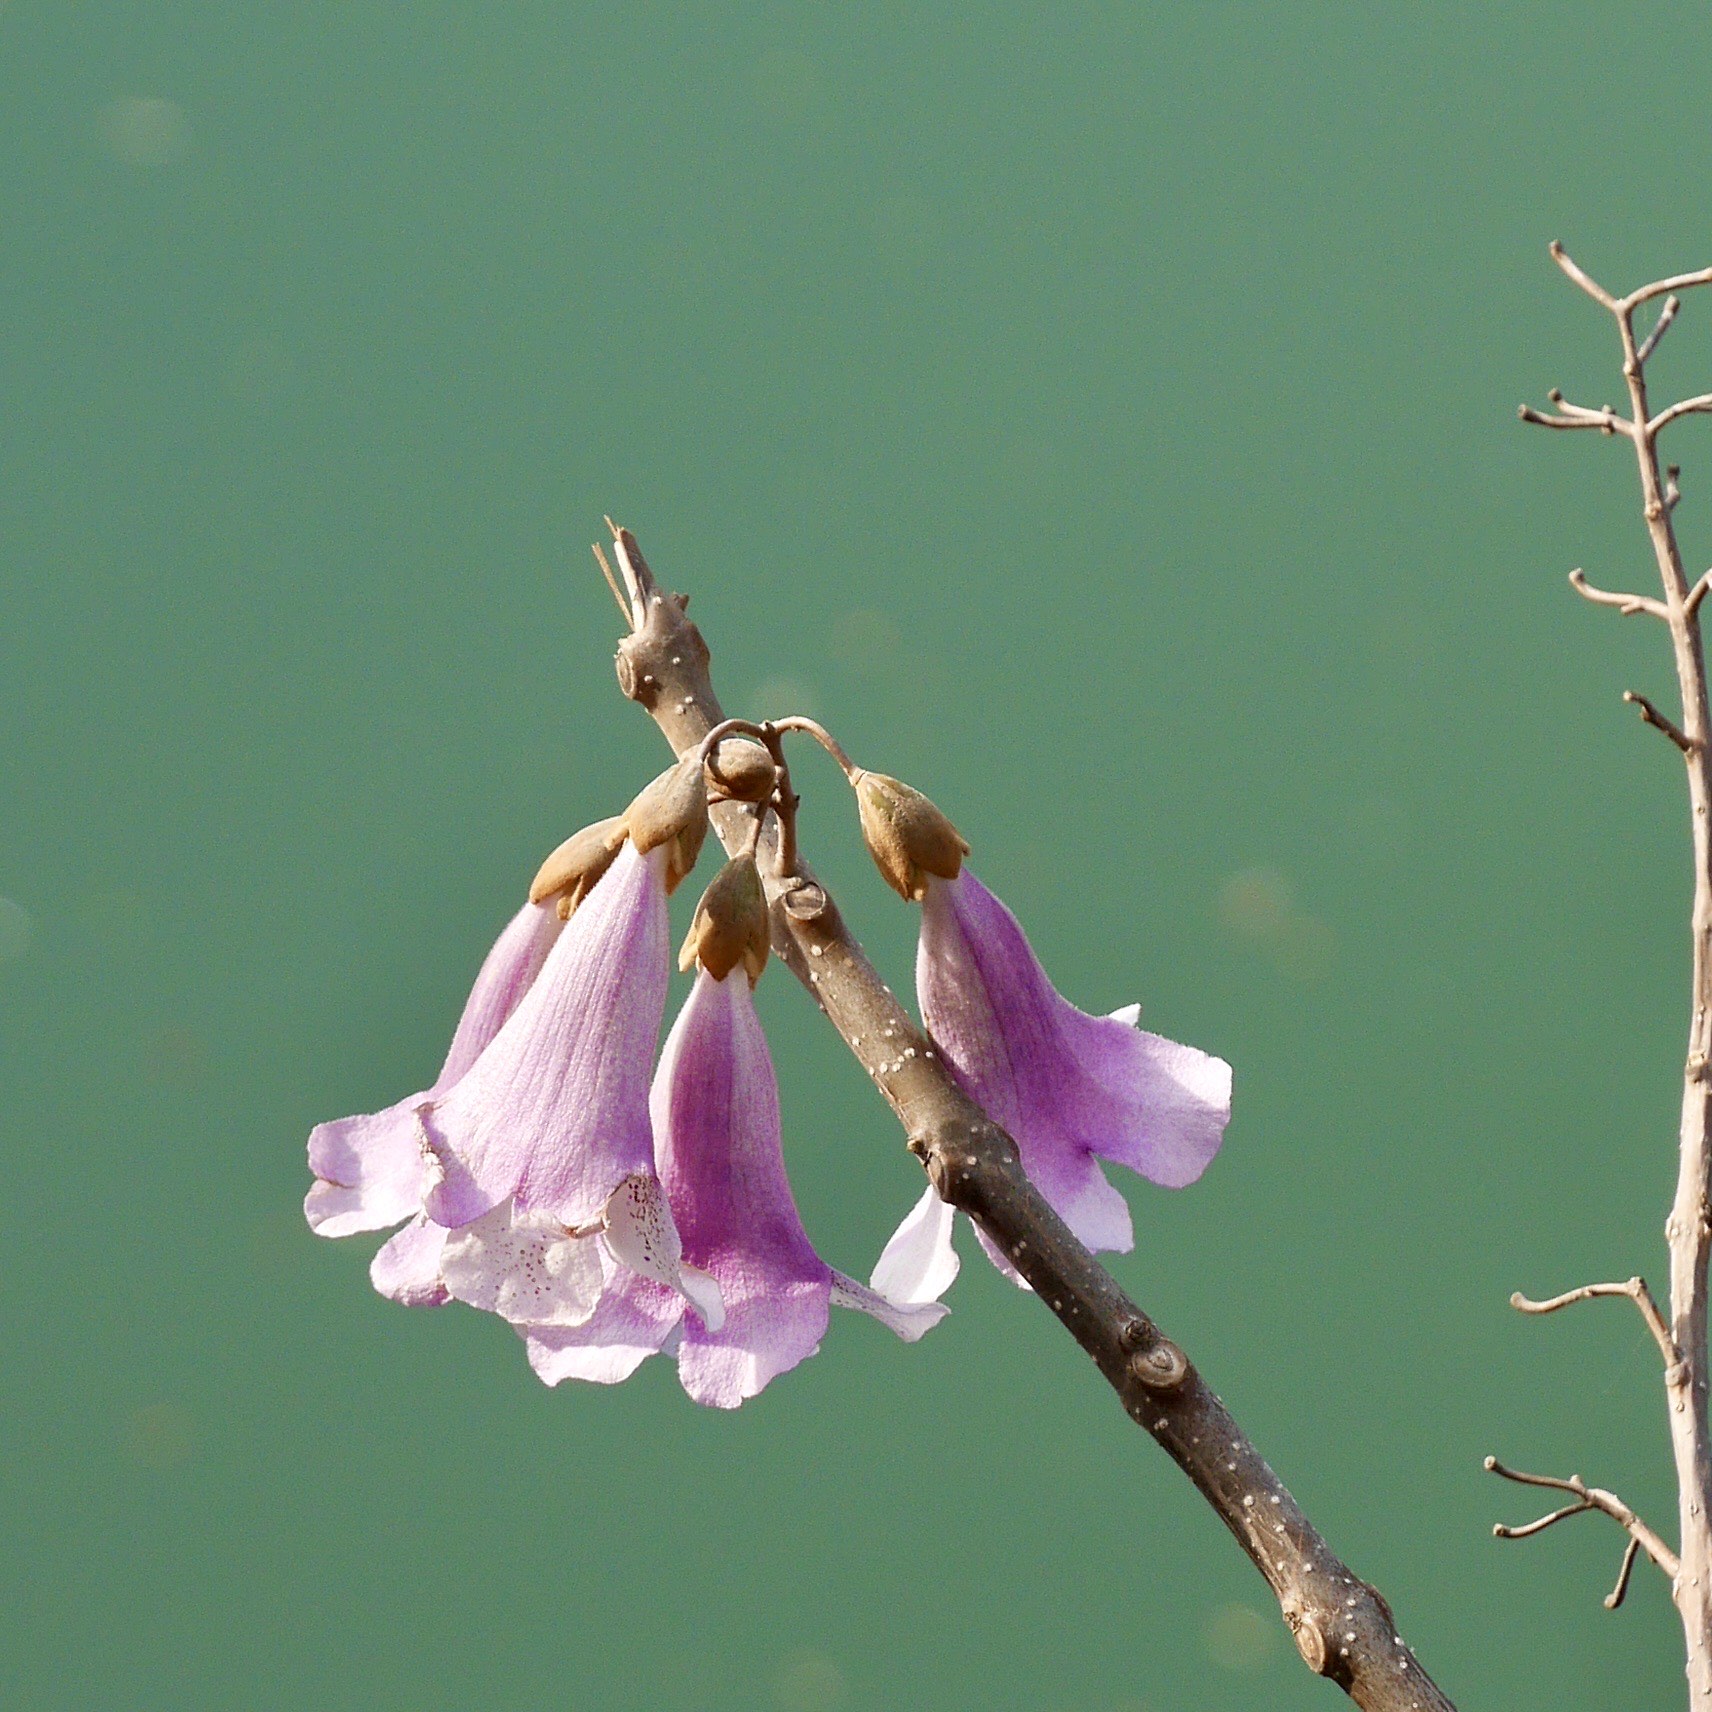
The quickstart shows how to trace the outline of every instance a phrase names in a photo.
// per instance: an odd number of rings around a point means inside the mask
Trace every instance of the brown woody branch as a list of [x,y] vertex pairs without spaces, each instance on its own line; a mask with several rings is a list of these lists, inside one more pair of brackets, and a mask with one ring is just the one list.
[[[1064,1224],[1022,1171],[1014,1141],[955,1083],[930,1040],[880,979],[827,892],[804,863],[778,864],[770,825],[761,845],[777,951],[814,997],[892,1108],[941,1197],[969,1214],[1002,1250],[1096,1364],[1127,1410],[1187,1474],[1268,1582],[1309,1668],[1335,1682],[1366,1712],[1455,1712],[1403,1644],[1385,1600],[1338,1559],[1184,1353],[1124,1293]],[[613,530],[632,628],[617,650],[622,692],[648,710],[677,755],[690,753],[724,717],[711,683],[707,645],[685,611],[688,599],[660,590],[629,530]],[[750,823],[728,804],[713,805],[714,828],[729,845]]]

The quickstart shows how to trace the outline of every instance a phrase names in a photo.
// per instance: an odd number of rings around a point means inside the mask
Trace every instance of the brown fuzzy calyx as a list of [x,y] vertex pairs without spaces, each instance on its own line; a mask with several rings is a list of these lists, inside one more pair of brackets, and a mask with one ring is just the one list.
[[693,868],[708,830],[707,802],[701,762],[692,755],[664,771],[639,793],[621,817],[625,831],[641,855],[663,845],[669,846],[666,875],[667,890],[672,891]]
[[539,904],[558,896],[561,919],[567,919],[610,866],[622,846],[625,836],[622,817],[611,817],[582,828],[558,846],[541,865],[529,888],[530,903]]
[[970,848],[951,821],[925,795],[897,779],[858,768],[849,777],[856,794],[863,839],[883,877],[906,900],[918,902],[925,896],[928,876],[955,879]]
[[703,893],[680,954],[680,968],[686,970],[698,962],[715,980],[724,980],[741,962],[752,986],[759,980],[770,951],[770,928],[765,893],[753,854],[742,854],[730,860]]

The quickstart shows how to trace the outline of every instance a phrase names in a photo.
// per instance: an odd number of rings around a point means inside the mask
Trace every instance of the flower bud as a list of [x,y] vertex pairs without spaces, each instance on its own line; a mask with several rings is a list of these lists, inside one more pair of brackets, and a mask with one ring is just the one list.
[[539,869],[529,889],[530,903],[539,904],[556,895],[560,895],[560,915],[566,919],[603,875],[622,846],[625,836],[621,817],[613,817],[582,828],[556,848]]
[[697,961],[714,979],[723,981],[741,961],[753,987],[765,967],[770,947],[770,924],[764,890],[754,856],[746,853],[729,861],[703,894],[679,957],[680,969],[688,970]]
[[728,799],[754,804],[767,802],[777,782],[777,769],[769,751],[754,742],[726,739],[716,745],[707,762],[708,777],[718,795]]
[[633,800],[622,818],[623,828],[641,855],[663,845],[669,845],[666,874],[667,891],[671,891],[693,869],[708,828],[707,803],[701,763],[693,754],[659,775]]
[[861,828],[866,846],[887,882],[907,900],[920,901],[926,894],[928,876],[955,879],[970,847],[950,821],[925,795],[894,778],[858,768],[850,776],[857,799]]

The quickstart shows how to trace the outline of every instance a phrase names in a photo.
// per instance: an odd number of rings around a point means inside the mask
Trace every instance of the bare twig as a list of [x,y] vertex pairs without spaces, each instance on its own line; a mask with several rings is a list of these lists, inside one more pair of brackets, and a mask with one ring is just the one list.
[[1712,394],[1703,394],[1677,402],[1660,412],[1646,423],[1645,432],[1648,438],[1656,437],[1666,426],[1686,415],[1712,412]]
[[1644,1279],[1637,1275],[1626,1281],[1584,1285],[1545,1300],[1533,1300],[1516,1291],[1509,1299],[1513,1307],[1526,1314],[1545,1315],[1587,1300],[1605,1297],[1625,1297],[1633,1302],[1659,1348],[1667,1369],[1672,1367],[1681,1359],[1668,1327]]
[[1673,1581],[1681,1570],[1677,1554],[1623,1501],[1607,1490],[1587,1486],[1579,1475],[1563,1478],[1528,1473],[1509,1467],[1490,1454],[1483,1460],[1486,1470],[1514,1483],[1564,1492],[1578,1501],[1537,1522],[1510,1529],[1500,1524],[1494,1526],[1494,1537],[1520,1540],[1567,1516],[1593,1509],[1609,1517],[1626,1531],[1631,1539]]
[[1680,309],[1680,298],[1673,295],[1667,297],[1662,309],[1652,329],[1637,351],[1636,359],[1637,365],[1644,365],[1665,335]]
[[1554,240],[1548,246],[1550,255],[1564,273],[1581,289],[1605,308],[1615,311],[1618,306],[1612,295],[1594,281],[1567,255],[1560,243]]
[[1612,1591],[1603,1601],[1605,1608],[1614,1611],[1622,1605],[1629,1585],[1634,1563],[1641,1548],[1639,1541],[1631,1536],[1625,1548],[1616,1581]]
[[[1657,439],[1663,428],[1686,414],[1712,410],[1712,393],[1687,399],[1652,414],[1643,364],[1674,315],[1669,300],[1688,288],[1712,284],[1712,267],[1653,281],[1618,298],[1597,284],[1554,243],[1552,258],[1579,287],[1613,315],[1620,345],[1645,526],[1660,576],[1683,712],[1680,728],[1634,691],[1625,695],[1647,721],[1668,735],[1685,757],[1692,845],[1691,980],[1689,1035],[1683,1078],[1676,1191],[1665,1228],[1670,1254],[1669,1342],[1678,1357],[1665,1370],[1666,1414],[1677,1479],[1680,1565],[1673,1570],[1673,1596],[1683,1626],[1691,1712],[1712,1712],[1712,1424],[1709,1420],[1709,1264],[1712,1260],[1712,988],[1712,723],[1698,608],[1705,595],[1705,577],[1690,587],[1673,521],[1680,492],[1676,467],[1661,470]],[[1635,308],[1660,296],[1668,301],[1646,342],[1636,341]],[[1633,1535],[1657,1562],[1666,1562],[1639,1534]],[[1621,1599],[1627,1579],[1621,1575],[1611,1602]]]
[[1519,419],[1527,423],[1562,430],[1597,430],[1608,435],[1620,433],[1632,439],[1634,431],[1633,423],[1607,407],[1595,411],[1576,406],[1560,406],[1560,414],[1554,415],[1542,412],[1534,407],[1524,404],[1517,407]]
[[606,556],[599,543],[594,543],[592,547],[593,552],[608,587],[612,593],[621,613],[628,623],[631,616],[629,605],[615,578]]
[[1609,592],[1590,584],[1581,569],[1577,567],[1568,574],[1569,583],[1582,597],[1595,604],[1613,607],[1625,615],[1645,613],[1668,622],[1668,611],[1663,602],[1651,597],[1633,594]]
[[1696,742],[1689,737],[1672,721],[1658,710],[1654,703],[1646,696],[1637,692],[1626,690],[1623,695],[1624,701],[1637,707],[1644,721],[1661,731],[1686,755],[1693,755]]
[[1697,287],[1712,284],[1712,267],[1669,277],[1643,285],[1619,301],[1606,304],[1618,314],[1626,314],[1643,303],[1662,295],[1670,294]]
[[1698,579],[1685,598],[1684,607],[1687,616],[1692,617],[1697,611],[1712,584],[1712,568]]
[[[942,1199],[967,1212],[1002,1250],[1097,1365],[1127,1411],[1183,1469],[1268,1582],[1309,1668],[1335,1682],[1366,1712],[1454,1712],[1399,1637],[1387,1604],[1336,1556],[1186,1356],[1125,1294],[1068,1229],[1021,1169],[1015,1142],[957,1085],[931,1042],[880,979],[825,888],[800,859],[788,881],[762,863],[772,910],[775,949],[815,998],[893,1110]],[[616,531],[617,553],[638,618],[617,651],[620,686],[649,712],[676,753],[690,754],[724,718],[709,676],[706,644],[685,615],[681,598],[660,592],[630,532]],[[736,804],[715,803],[709,811],[722,842],[743,836],[747,822]]]
[[1578,1501],[1546,1515],[1533,1522],[1517,1526],[1494,1524],[1492,1532],[1495,1538],[1517,1540],[1531,1536],[1566,1518],[1592,1510],[1595,1506],[1585,1501]]

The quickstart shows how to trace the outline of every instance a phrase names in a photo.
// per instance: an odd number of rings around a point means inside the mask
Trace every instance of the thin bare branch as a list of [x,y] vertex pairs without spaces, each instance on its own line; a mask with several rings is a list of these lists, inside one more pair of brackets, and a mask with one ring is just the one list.
[[1583,1509],[1597,1510],[1619,1524],[1658,1567],[1674,1580],[1681,1566],[1676,1553],[1622,1500],[1607,1490],[1587,1486],[1579,1475],[1563,1478],[1528,1473],[1509,1467],[1490,1454],[1483,1460],[1486,1470],[1514,1483],[1567,1493],[1579,1501],[1554,1515],[1518,1529],[1495,1528],[1495,1538],[1523,1538],[1565,1515],[1578,1513]]
[[1633,1302],[1660,1350],[1668,1370],[1681,1359],[1668,1326],[1645,1280],[1637,1274],[1626,1281],[1584,1285],[1545,1300],[1533,1300],[1516,1291],[1510,1298],[1511,1305],[1521,1312],[1532,1315],[1544,1315],[1581,1302],[1602,1297],[1625,1297]]
[[1587,410],[1577,406],[1562,406],[1562,413],[1553,415],[1525,404],[1518,406],[1518,416],[1523,422],[1560,430],[1595,430],[1611,435],[1620,433],[1627,437],[1633,437],[1634,428],[1631,422],[1607,407],[1597,410]]
[[1666,300],[1656,322],[1637,352],[1635,362],[1643,366],[1658,345],[1674,320],[1680,308],[1680,298],[1671,294]]
[[1623,696],[1625,702],[1637,707],[1644,721],[1662,732],[1686,755],[1693,755],[1697,746],[1678,726],[1665,715],[1661,713],[1650,699],[1640,693],[1626,690]]
[[1531,1523],[1515,1526],[1494,1523],[1492,1531],[1495,1538],[1514,1540],[1523,1539],[1539,1532],[1566,1518],[1590,1511],[1594,1508],[1590,1502],[1578,1501],[1548,1514]]
[[1605,591],[1589,583],[1581,569],[1577,568],[1568,573],[1568,581],[1578,594],[1592,603],[1616,608],[1625,615],[1645,613],[1667,622],[1669,617],[1668,608],[1656,598],[1634,594]]
[[1614,1611],[1622,1605],[1628,1589],[1634,1563],[1641,1548],[1639,1541],[1631,1536],[1624,1550],[1616,1582],[1612,1592],[1603,1599],[1604,1608]]
[[[1688,288],[1712,284],[1712,267],[1655,281],[1613,301],[1553,244],[1552,253],[1561,269],[1612,312],[1619,340],[1645,525],[1660,576],[1682,709],[1680,728],[1634,691],[1625,698],[1685,754],[1694,891],[1691,913],[1691,990],[1679,1129],[1676,1189],[1665,1229],[1670,1254],[1669,1335],[1678,1359],[1668,1362],[1664,1373],[1668,1428],[1676,1476],[1680,1566],[1673,1575],[1672,1596],[1683,1625],[1690,1712],[1712,1712],[1712,1418],[1707,1407],[1712,1385],[1708,1353],[1712,1306],[1708,1285],[1712,1256],[1712,1092],[1712,986],[1712,713],[1698,612],[1705,579],[1690,586],[1673,520],[1681,492],[1676,467],[1660,468],[1659,433],[1680,416],[1712,409],[1712,394],[1681,401],[1655,414],[1650,406],[1644,362],[1673,318],[1668,300]],[[1637,343],[1633,314],[1638,306],[1661,296],[1667,303],[1646,342]],[[1614,1600],[1626,1585],[1621,1575]]]
[[1695,583],[1685,598],[1684,607],[1686,616],[1693,617],[1712,585],[1712,569],[1708,569]]
[[1712,267],[1692,272],[1672,276],[1643,285],[1609,306],[1619,313],[1630,311],[1642,303],[1663,295],[1712,284]]
[[1581,289],[1608,310],[1617,311],[1618,303],[1612,294],[1599,285],[1571,259],[1558,241],[1553,240],[1548,247],[1552,258],[1564,273]]
[[1703,394],[1677,402],[1660,412],[1646,423],[1645,434],[1649,439],[1654,438],[1668,425],[1686,415],[1712,412],[1712,394]]

